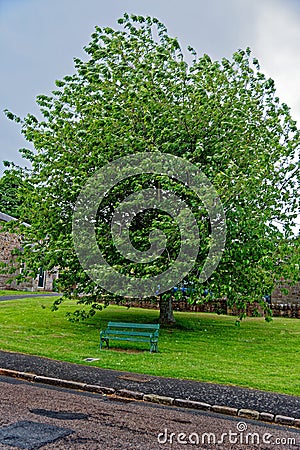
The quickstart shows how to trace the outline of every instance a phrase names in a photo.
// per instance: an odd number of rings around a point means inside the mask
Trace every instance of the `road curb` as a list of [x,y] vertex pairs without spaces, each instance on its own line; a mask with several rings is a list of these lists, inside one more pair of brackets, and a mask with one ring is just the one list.
[[210,411],[226,415],[234,416],[240,418],[257,420],[300,428],[300,419],[267,412],[261,412],[254,410],[242,408],[234,408],[223,405],[211,405],[207,403],[153,394],[147,394],[140,392],[123,389],[116,389],[98,385],[93,385],[85,383],[38,375],[33,373],[23,372],[7,369],[0,368],[0,375],[20,379],[26,381],[46,384],[54,386],[100,394],[125,398],[132,400],[136,400],[170,406],[174,406],[206,411]]

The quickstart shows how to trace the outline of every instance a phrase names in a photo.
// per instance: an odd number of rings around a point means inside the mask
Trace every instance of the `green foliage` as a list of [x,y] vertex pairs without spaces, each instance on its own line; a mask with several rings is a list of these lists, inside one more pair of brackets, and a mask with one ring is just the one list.
[[[215,298],[227,297],[230,304],[236,304],[242,311],[247,301],[259,300],[272,290],[275,280],[283,276],[290,280],[296,280],[300,273],[296,268],[290,239],[298,204],[299,172],[295,157],[299,149],[299,133],[287,106],[279,102],[273,81],[261,74],[257,58],[252,59],[250,49],[236,51],[232,58],[214,62],[207,54],[197,58],[194,50],[189,48],[194,61],[189,65],[185,62],[178,40],[170,37],[164,25],[156,19],[125,14],[119,21],[123,29],[96,28],[86,49],[87,61],[75,60],[76,73],[56,82],[57,88],[50,96],[41,95],[36,98],[44,120],[28,115],[22,121],[22,131],[27,140],[34,144],[37,153],[23,150],[23,154],[33,164],[30,181],[34,188],[26,197],[23,208],[32,227],[24,230],[26,242],[24,249],[28,270],[35,274],[41,265],[47,270],[57,266],[60,271],[59,283],[66,296],[79,298],[80,303],[86,302],[93,314],[104,291],[91,281],[81,267],[73,247],[71,223],[76,200],[85,182],[93,173],[118,157],[138,152],[157,151],[182,157],[194,163],[214,185],[225,208],[227,223],[227,241],[222,260],[205,287],[214,293]],[[134,265],[120,256],[111,240],[109,224],[114,208],[129,194],[141,188],[152,187],[172,188],[185,200],[196,215],[201,237],[201,246],[195,267],[186,280],[194,283],[194,296],[201,297],[202,286],[196,284],[210,244],[208,214],[187,188],[163,177],[142,175],[133,180],[126,180],[114,191],[108,194],[106,200],[99,208],[96,228],[99,246],[113,267],[123,273],[150,276],[166,269],[180,248],[180,235],[167,216],[160,210],[137,216],[131,230],[132,243],[141,251],[147,249],[149,233],[158,227],[167,235],[167,251],[152,265]],[[21,121],[11,113],[7,113],[10,119]],[[278,221],[282,226],[281,232],[275,225]]]
[[0,179],[0,211],[4,213],[12,216],[16,218],[23,216],[25,219],[27,215],[26,211],[22,211],[22,206],[24,202],[24,198],[28,195],[28,191],[30,187],[28,180],[28,176],[29,174],[27,169],[23,169],[11,163],[6,162],[5,160],[4,164],[8,167]]

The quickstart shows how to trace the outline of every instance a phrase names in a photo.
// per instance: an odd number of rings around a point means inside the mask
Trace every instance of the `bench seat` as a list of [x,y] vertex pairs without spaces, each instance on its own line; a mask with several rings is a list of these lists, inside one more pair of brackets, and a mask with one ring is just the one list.
[[124,322],[109,322],[106,329],[100,331],[100,350],[105,343],[109,349],[109,340],[118,340],[138,342],[145,342],[149,343],[150,347],[150,352],[157,352],[158,348],[159,324],[144,324]]

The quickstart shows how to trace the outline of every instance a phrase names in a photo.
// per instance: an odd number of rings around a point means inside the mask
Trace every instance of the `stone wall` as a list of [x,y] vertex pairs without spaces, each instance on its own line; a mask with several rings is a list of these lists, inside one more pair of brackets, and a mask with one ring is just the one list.
[[28,290],[32,289],[33,280],[28,280],[28,282],[24,282],[17,284],[15,280],[8,284],[9,281],[20,273],[20,269],[17,266],[15,262],[12,254],[13,250],[20,248],[20,236],[6,232],[0,231],[0,262],[2,262],[14,269],[13,273],[0,273],[0,289],[21,289]]
[[[222,299],[214,302],[206,302],[202,304],[191,304],[186,300],[179,301],[175,300],[173,302],[173,311],[196,312],[206,312],[229,315],[239,315],[240,311],[235,308],[229,308],[227,305],[226,299]],[[277,303],[271,304],[271,307],[274,317],[281,317],[300,318],[300,302],[292,304],[288,303],[283,304]],[[128,301],[126,305],[128,306],[155,309],[159,309],[159,303],[148,300],[142,300],[138,301]],[[246,315],[249,317],[259,317],[265,315],[261,307],[258,303],[254,302],[255,303],[248,304],[246,310]]]
[[273,292],[271,297],[272,301],[272,304],[300,304],[300,283],[296,283],[295,285],[291,286],[286,283],[282,282],[278,282],[276,287]]

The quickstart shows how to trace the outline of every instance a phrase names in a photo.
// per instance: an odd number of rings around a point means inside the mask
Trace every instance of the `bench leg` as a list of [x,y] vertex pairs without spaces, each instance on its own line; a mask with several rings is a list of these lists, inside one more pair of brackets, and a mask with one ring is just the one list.
[[150,353],[154,352],[158,352],[158,343],[156,342],[151,342],[150,345]]
[[102,349],[103,345],[104,341],[105,342],[108,349],[109,349],[109,339],[107,338],[100,338],[100,349]]

